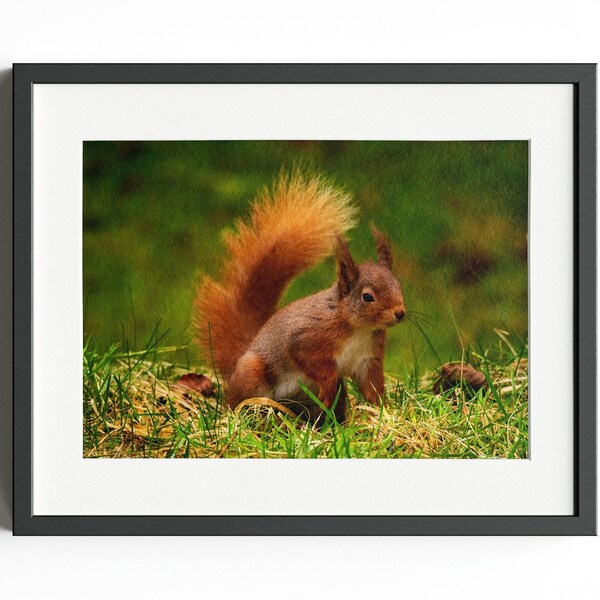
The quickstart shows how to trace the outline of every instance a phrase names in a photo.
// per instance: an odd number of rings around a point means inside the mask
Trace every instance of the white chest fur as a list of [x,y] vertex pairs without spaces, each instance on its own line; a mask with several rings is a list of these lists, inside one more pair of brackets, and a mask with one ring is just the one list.
[[298,381],[303,375],[299,372],[292,372],[284,374],[286,375],[281,378],[272,393],[272,397],[277,400],[278,399],[288,398],[289,399],[294,397],[300,392],[300,388]]
[[369,361],[373,356],[373,349],[372,332],[369,330],[359,330],[353,334],[342,346],[339,353],[335,356],[337,368],[341,376],[359,377],[365,374]]

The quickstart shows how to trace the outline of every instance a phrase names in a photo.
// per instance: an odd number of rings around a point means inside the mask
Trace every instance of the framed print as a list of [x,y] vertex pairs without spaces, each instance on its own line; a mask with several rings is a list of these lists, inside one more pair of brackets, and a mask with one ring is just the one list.
[[348,65],[31,65],[14,66],[14,495],[15,534],[114,535],[594,535],[596,531],[596,444],[595,335],[596,65]]

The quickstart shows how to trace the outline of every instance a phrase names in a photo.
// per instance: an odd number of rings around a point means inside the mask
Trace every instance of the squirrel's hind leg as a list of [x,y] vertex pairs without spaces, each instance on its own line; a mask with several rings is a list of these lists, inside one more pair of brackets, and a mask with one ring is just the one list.
[[266,375],[266,366],[264,361],[259,355],[248,352],[239,359],[233,374],[227,386],[227,403],[230,408],[234,408],[241,402],[246,399],[259,396],[266,396],[269,392],[269,386]]

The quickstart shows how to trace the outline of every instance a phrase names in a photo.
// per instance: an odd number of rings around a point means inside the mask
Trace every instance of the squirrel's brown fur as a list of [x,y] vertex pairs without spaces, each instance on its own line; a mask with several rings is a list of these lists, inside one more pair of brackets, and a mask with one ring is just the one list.
[[[307,177],[297,173],[288,178],[282,177],[271,191],[264,191],[254,204],[248,223],[238,222],[236,232],[226,234],[225,242],[229,255],[218,282],[207,277],[200,283],[195,302],[195,322],[199,343],[207,360],[212,361],[225,379],[228,404],[233,407],[248,397],[298,398],[301,394],[299,380],[329,408],[341,391],[337,413],[343,417],[345,402],[344,376],[352,376],[367,401],[376,402],[383,395],[383,356],[385,345],[385,328],[401,320],[405,313],[401,286],[391,273],[392,257],[390,245],[380,232],[373,228],[379,262],[356,265],[342,236],[354,223],[357,214],[348,196],[319,177]],[[338,280],[331,289],[300,299],[277,311],[277,305],[286,287],[295,276],[337,249]]]

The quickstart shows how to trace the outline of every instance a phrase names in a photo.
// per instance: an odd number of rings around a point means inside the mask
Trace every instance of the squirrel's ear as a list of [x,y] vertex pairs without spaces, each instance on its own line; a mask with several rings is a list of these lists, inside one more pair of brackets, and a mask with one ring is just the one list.
[[359,270],[351,255],[348,245],[340,236],[336,236],[338,245],[337,256],[338,289],[341,297],[346,296],[354,287],[359,277]]
[[393,263],[393,259],[391,246],[386,236],[379,231],[376,227],[372,225],[371,228],[374,239],[375,240],[379,264],[391,270]]

